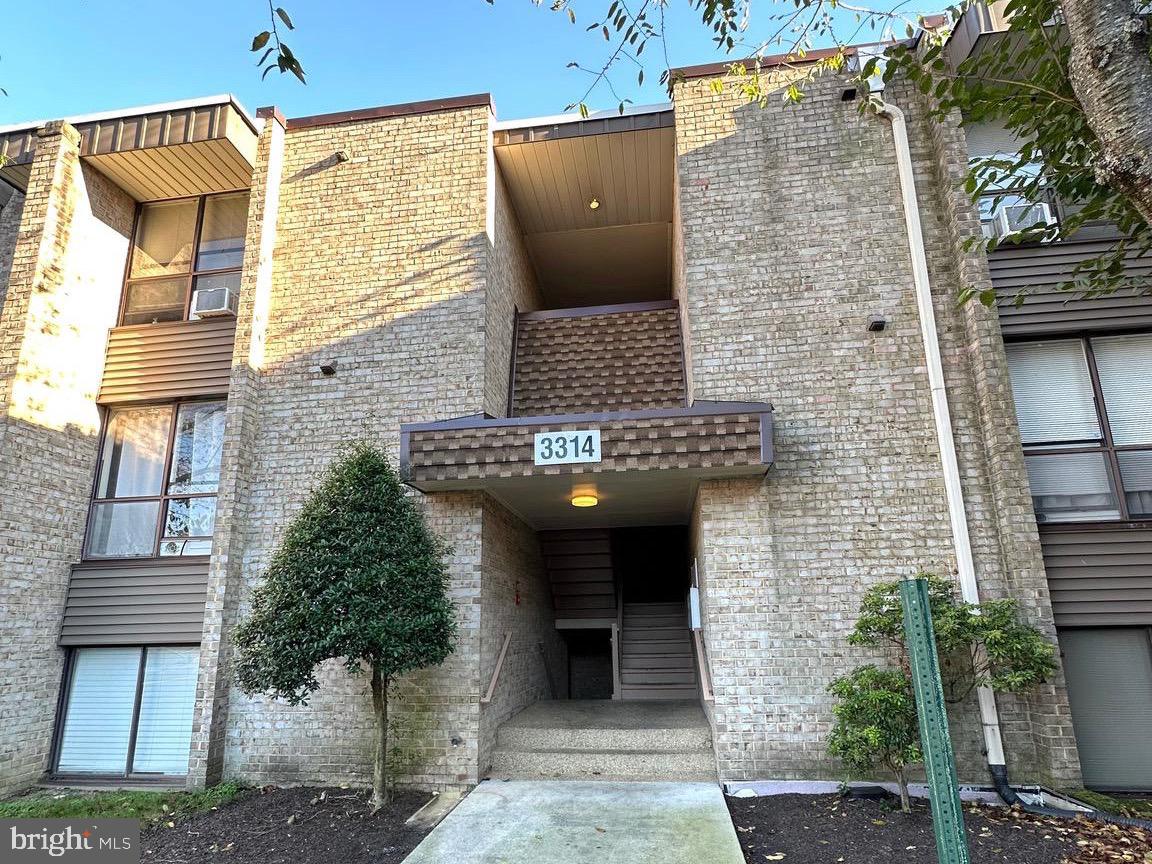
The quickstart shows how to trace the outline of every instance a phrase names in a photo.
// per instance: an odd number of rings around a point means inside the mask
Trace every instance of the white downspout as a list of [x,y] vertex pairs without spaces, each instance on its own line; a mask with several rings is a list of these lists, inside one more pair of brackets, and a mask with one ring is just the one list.
[[[893,131],[899,180],[912,263],[913,278],[930,389],[930,393],[962,599],[974,604],[980,601],[943,371],[910,150],[904,113],[896,106],[880,101],[877,113],[890,121]],[[988,687],[979,687],[977,692],[987,758],[990,766],[1005,766],[998,711],[993,691]]]

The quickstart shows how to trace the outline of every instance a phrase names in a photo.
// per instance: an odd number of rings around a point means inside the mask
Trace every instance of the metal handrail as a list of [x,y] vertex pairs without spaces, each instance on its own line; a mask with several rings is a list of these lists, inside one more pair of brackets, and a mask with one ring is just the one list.
[[714,691],[711,683],[706,652],[701,631],[693,628],[692,632],[703,698],[707,702],[714,702]]
[[512,635],[511,631],[506,633],[486,694],[480,700],[481,704],[488,704],[492,701],[493,695],[499,679]]

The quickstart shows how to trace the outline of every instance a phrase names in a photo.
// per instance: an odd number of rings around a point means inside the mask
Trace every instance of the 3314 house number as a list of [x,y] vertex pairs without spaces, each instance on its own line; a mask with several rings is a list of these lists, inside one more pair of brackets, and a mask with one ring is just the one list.
[[582,430],[558,432],[540,433],[535,434],[534,463],[538,465],[570,464],[577,463],[595,463],[601,461],[601,449],[600,430]]

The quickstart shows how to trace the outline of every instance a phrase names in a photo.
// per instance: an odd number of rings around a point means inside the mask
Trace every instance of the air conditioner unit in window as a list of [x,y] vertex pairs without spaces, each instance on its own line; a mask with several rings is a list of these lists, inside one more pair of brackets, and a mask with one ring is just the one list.
[[193,317],[201,318],[231,316],[235,316],[237,307],[237,295],[232,288],[225,287],[195,289],[193,293],[191,313]]
[[994,235],[1001,238],[1031,228],[1040,223],[1049,225],[1054,222],[1049,204],[1044,203],[1025,203],[1019,204],[1005,205],[997,209],[993,217]]

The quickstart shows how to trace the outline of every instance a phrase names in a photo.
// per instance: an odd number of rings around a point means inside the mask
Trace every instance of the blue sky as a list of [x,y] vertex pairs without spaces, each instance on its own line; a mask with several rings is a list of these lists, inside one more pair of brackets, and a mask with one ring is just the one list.
[[[607,43],[584,30],[607,5],[607,0],[574,0],[579,25],[528,0],[425,0],[436,14],[412,15],[424,4],[384,0],[279,0],[291,14],[298,28],[286,38],[308,72],[308,86],[274,73],[262,82],[248,48],[253,35],[266,27],[267,7],[262,0],[199,0],[179,3],[162,0],[39,0],[8,4],[0,21],[0,84],[9,94],[0,98],[0,125],[231,92],[250,110],[273,103],[292,116],[488,91],[493,94],[499,116],[504,119],[559,113],[583,94],[588,76],[565,67],[570,60],[599,66]],[[669,50],[673,66],[722,60],[685,0],[670,5]],[[619,68],[620,93],[640,104],[663,101],[658,46],[652,43],[644,54],[652,55],[643,88],[636,87],[635,69]],[[611,94],[604,90],[590,98],[590,107],[615,108]],[[756,8],[765,32],[773,5],[764,0]]]

